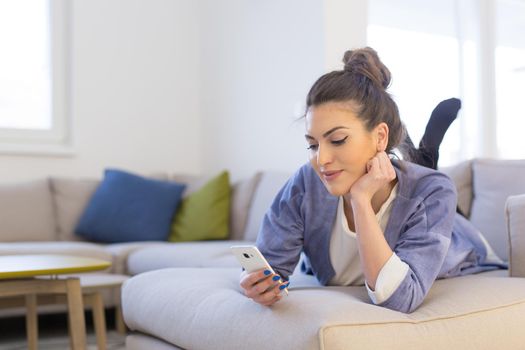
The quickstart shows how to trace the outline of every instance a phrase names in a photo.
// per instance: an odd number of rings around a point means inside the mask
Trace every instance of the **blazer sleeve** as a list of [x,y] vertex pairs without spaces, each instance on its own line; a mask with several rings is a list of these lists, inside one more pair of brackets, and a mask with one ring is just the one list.
[[258,234],[256,244],[261,252],[265,257],[272,268],[286,281],[292,273],[299,260],[301,252],[303,248],[304,228],[304,216],[302,212],[302,201],[304,194],[304,184],[302,184],[301,175],[299,171],[289,180],[279,192],[275,198],[270,208],[265,215]]
[[450,179],[443,175],[430,176],[418,184],[416,190],[421,189],[420,200],[406,220],[394,249],[399,258],[409,266],[409,270],[399,286],[391,296],[380,305],[388,308],[406,313],[412,312],[421,304],[439,273],[448,251],[450,245],[457,198],[456,190]]

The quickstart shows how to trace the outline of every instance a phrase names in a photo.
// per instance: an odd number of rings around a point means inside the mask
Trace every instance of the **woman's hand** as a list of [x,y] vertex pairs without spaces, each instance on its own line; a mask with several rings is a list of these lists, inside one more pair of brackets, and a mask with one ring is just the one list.
[[376,192],[380,190],[384,186],[396,178],[396,173],[386,152],[380,150],[367,164],[367,172],[353,184],[350,190],[350,194],[353,199],[361,199],[370,201]]
[[288,286],[289,282],[284,282],[280,276],[273,274],[268,270],[263,270],[265,269],[250,273],[243,272],[241,275],[240,285],[243,290],[245,295],[261,305],[267,306],[271,306],[282,298],[282,290]]

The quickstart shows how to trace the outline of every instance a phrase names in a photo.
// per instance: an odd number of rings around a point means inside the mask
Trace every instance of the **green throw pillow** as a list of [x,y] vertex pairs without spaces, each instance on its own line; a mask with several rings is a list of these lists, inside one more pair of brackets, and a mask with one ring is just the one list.
[[205,184],[202,188],[183,199],[176,213],[171,226],[171,232],[168,240],[172,242],[190,241],[220,239],[227,239],[229,231],[230,201],[230,191],[229,175],[226,170]]

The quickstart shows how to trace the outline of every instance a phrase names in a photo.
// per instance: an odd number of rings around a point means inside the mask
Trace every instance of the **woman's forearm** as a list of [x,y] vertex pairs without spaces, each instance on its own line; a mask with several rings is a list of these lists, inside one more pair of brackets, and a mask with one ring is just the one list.
[[386,241],[384,234],[377,220],[373,209],[370,200],[354,198],[351,202],[354,220],[355,229],[357,237],[360,259],[366,281],[369,287],[374,290],[379,273],[383,267],[393,254],[393,252]]

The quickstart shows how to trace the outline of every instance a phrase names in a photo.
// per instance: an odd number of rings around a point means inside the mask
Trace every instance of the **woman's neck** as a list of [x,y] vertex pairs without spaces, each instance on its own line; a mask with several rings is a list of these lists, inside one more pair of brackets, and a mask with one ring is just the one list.
[[372,207],[375,213],[377,214],[383,205],[388,199],[390,196],[391,192],[396,184],[397,182],[397,178],[387,184],[382,188],[373,196],[371,201]]

